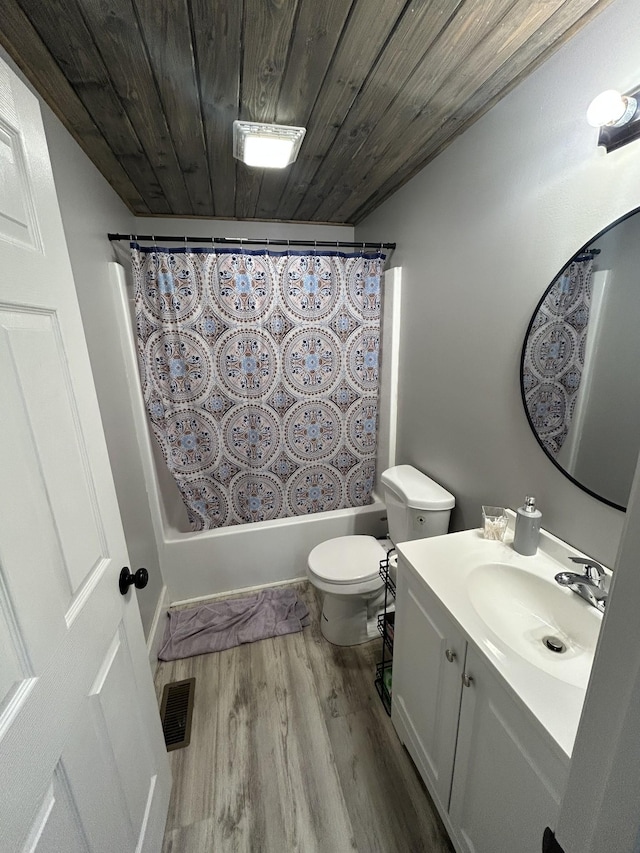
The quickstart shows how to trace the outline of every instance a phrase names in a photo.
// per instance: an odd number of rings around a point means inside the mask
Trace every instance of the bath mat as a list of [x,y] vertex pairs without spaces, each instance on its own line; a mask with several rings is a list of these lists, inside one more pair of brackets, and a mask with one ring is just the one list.
[[238,645],[272,637],[298,632],[310,622],[308,609],[293,589],[266,589],[256,594],[237,599],[218,601],[190,609],[169,611],[162,647],[158,654],[159,660],[168,661],[224,650]]

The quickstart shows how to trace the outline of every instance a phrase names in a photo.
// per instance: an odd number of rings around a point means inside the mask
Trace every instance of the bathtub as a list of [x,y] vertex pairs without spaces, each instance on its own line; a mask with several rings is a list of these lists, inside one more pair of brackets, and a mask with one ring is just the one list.
[[[137,371],[137,360],[133,328],[133,305],[132,294],[123,266],[112,261],[110,268],[118,305],[120,341],[126,370],[130,406],[143,469],[156,542],[159,565],[172,602],[196,600],[224,592],[249,589],[305,577],[307,557],[313,547],[326,539],[349,534],[384,535],[387,531],[386,510],[377,485],[373,503],[366,506],[195,532],[190,532],[186,511],[177,487],[165,464],[158,446],[149,428]],[[397,374],[400,278],[399,269],[386,272],[383,326],[378,461],[378,474],[395,463],[396,380]]]

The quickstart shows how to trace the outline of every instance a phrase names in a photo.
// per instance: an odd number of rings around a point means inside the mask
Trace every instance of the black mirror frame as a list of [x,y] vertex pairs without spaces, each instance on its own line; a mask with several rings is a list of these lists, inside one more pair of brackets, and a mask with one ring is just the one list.
[[526,418],[533,434],[545,455],[561,473],[582,490],[598,500],[622,512],[626,512],[626,507],[618,504],[598,494],[577,480],[562,467],[548,451],[539,437],[532,421],[527,407],[523,379],[524,367],[527,343],[536,317],[544,301],[560,275],[572,262],[578,256],[586,252],[591,245],[606,233],[635,214],[640,213],[640,205],[611,223],[586,242],[561,268],[556,274],[538,302],[526,329],[520,360],[520,386],[522,403]]

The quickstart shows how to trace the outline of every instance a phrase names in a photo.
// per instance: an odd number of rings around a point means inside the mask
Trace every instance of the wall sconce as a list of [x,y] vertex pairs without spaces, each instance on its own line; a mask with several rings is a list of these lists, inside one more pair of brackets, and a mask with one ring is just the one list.
[[607,90],[598,95],[591,103],[587,111],[587,120],[590,125],[600,128],[598,144],[603,146],[608,153],[640,137],[640,111],[638,107],[639,91],[624,95],[614,90]]
[[300,127],[239,121],[233,121],[233,156],[248,165],[261,168],[283,168],[295,161],[301,146],[306,131],[305,127]]

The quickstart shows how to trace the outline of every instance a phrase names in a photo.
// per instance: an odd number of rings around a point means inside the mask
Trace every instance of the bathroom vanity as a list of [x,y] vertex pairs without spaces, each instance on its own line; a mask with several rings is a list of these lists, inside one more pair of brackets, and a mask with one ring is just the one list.
[[596,609],[554,581],[555,574],[567,568],[576,551],[543,530],[538,555],[524,558],[512,551],[512,520],[504,542],[484,540],[480,531],[468,531],[399,545],[393,675],[392,722],[423,778],[459,853],[539,853],[545,826],[555,826],[602,618]]

